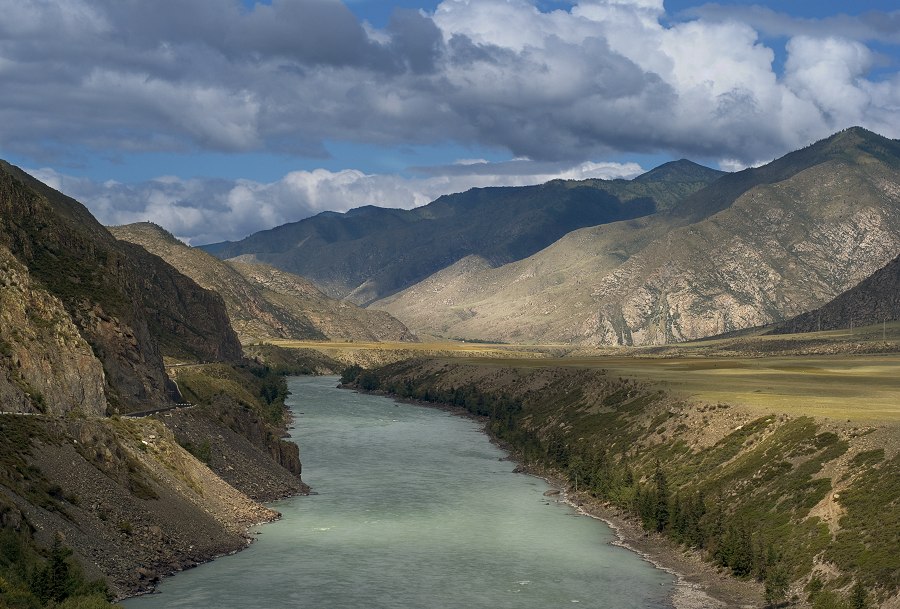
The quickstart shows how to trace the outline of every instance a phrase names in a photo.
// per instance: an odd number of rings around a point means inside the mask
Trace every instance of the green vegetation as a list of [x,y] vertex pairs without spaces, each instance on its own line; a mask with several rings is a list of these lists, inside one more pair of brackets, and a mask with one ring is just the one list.
[[203,463],[209,465],[212,457],[212,445],[210,439],[204,439],[199,445],[195,445],[189,441],[179,442],[182,447],[189,452],[196,458]]
[[339,362],[313,349],[303,348],[295,349],[282,347],[266,343],[255,345],[248,345],[243,348],[246,356],[255,360],[259,365],[269,367],[276,375],[313,375],[340,371],[342,366]]
[[[79,567],[71,557],[71,551],[63,545],[62,539],[57,535],[51,547],[45,550],[38,547],[31,535],[30,528],[21,527],[17,530],[11,526],[2,526],[0,530],[0,607],[12,609],[38,609],[42,608],[67,609],[103,609],[114,607],[104,581],[87,581]],[[0,516],[10,516],[12,508],[0,504]]]
[[[729,430],[709,447],[686,443],[689,421],[712,420],[728,405],[699,406],[676,400],[648,385],[596,371],[529,368],[490,376],[484,376],[484,366],[471,364],[473,382],[466,382],[465,365],[432,367],[419,362],[405,362],[370,371],[356,366],[345,370],[341,381],[363,389],[384,391],[405,398],[458,406],[488,420],[488,430],[528,464],[561,472],[578,489],[637,516],[646,527],[696,550],[737,577],[757,579],[765,584],[767,602],[773,606],[784,601],[789,582],[810,580],[815,562],[823,559],[837,566],[841,574],[822,583],[812,596],[821,607],[850,602],[843,591],[855,582],[854,603],[875,595],[882,599],[900,590],[897,508],[900,497],[900,456],[885,462],[883,449],[862,452],[847,461],[845,481],[851,481],[838,500],[844,511],[836,537],[813,510],[831,495],[833,478],[822,474],[848,451],[848,441],[808,417],[761,416]],[[541,391],[523,390],[534,376],[544,381]]]
[[287,412],[284,401],[288,394],[286,381],[283,376],[267,366],[244,364],[235,365],[227,364],[210,364],[199,366],[192,366],[178,369],[177,381],[183,397],[188,401],[195,404],[208,405],[219,399],[235,400],[238,406],[252,412],[271,425],[279,426],[284,423]]
[[46,427],[26,416],[0,415],[0,484],[12,490],[32,503],[45,509],[65,513],[66,503],[73,504],[77,502],[76,495],[63,493],[62,489],[48,480],[40,469],[29,463],[29,458],[33,450],[33,439],[46,444],[58,444],[60,440],[52,435]]

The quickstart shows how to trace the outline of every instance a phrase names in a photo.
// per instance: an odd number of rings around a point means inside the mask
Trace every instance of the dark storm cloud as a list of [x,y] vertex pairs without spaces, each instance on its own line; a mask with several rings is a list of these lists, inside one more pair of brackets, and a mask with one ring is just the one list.
[[[890,33],[897,14],[839,17],[810,24],[759,11],[754,23],[789,33],[784,74],[773,73],[774,52],[759,41],[757,30],[726,15],[742,17],[742,8],[705,6],[695,20],[664,25],[662,0],[583,0],[567,10],[542,12],[527,0],[445,0],[432,15],[398,10],[383,31],[362,23],[338,0],[277,0],[248,9],[234,0],[68,0],[0,0],[0,83],[0,146],[44,163],[66,154],[73,165],[85,151],[110,155],[135,150],[271,150],[322,156],[325,141],[340,140],[377,145],[460,143],[506,149],[514,155],[549,161],[582,160],[624,151],[713,156],[732,166],[767,159],[855,123],[894,137],[899,135],[900,78],[868,79],[878,57],[859,40],[896,41]],[[870,34],[842,38],[854,28]]]

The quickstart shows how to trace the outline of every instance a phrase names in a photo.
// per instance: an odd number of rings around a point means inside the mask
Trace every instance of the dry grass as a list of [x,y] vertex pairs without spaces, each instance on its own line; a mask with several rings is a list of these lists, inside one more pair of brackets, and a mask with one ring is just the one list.
[[869,356],[801,356],[740,358],[736,357],[700,358],[688,357],[647,358],[610,356],[534,359],[500,358],[480,361],[480,365],[524,368],[555,367],[598,368],[607,370],[609,374],[659,384],[662,388],[691,399],[708,403],[724,403],[748,408],[766,414],[773,412],[870,423],[885,422],[900,422],[900,355],[873,355]]
[[[571,350],[559,345],[514,345],[448,342],[406,343],[320,343],[305,341],[271,341],[281,347],[317,349],[327,353],[380,352],[393,355],[392,361],[409,357],[470,358],[485,366],[524,368],[553,367],[601,368],[613,375],[659,384],[661,388],[694,400],[710,403],[724,403],[767,414],[772,412],[870,424],[900,422],[900,353],[816,355],[765,354],[768,344],[818,344],[824,341],[835,346],[882,341],[882,326],[797,335],[759,336],[701,341],[670,347],[662,354],[650,349],[605,349],[592,355],[582,348],[565,357],[558,354]],[[894,322],[886,325],[888,342],[900,336],[900,323]]]
[[413,343],[412,342],[327,342],[292,340],[277,340],[273,339],[265,342],[280,347],[294,349],[314,349],[324,352],[348,352],[365,351],[408,352],[411,357],[420,356],[452,356],[456,355],[474,357],[510,357],[528,359],[544,356],[544,348],[539,346],[534,347],[521,345],[514,345],[442,341]]

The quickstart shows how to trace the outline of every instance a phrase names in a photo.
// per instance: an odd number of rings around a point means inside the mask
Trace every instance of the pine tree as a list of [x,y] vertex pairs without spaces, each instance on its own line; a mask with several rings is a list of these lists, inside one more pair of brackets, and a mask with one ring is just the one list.
[[766,571],[764,586],[765,586],[765,599],[767,604],[772,608],[785,599],[789,584],[789,577],[787,569],[782,562],[779,561],[769,567]]
[[654,476],[656,487],[656,495],[655,518],[657,531],[661,532],[668,526],[670,514],[669,507],[669,496],[666,477],[660,465],[659,461],[656,462],[656,471]]
[[35,573],[31,583],[32,592],[45,603],[49,601],[60,602],[70,595],[73,583],[70,571],[70,566],[67,559],[71,551],[63,546],[61,537],[56,535],[46,564],[40,570]]
[[865,588],[858,579],[851,591],[850,600],[850,609],[868,609],[869,605],[868,600],[868,594]]

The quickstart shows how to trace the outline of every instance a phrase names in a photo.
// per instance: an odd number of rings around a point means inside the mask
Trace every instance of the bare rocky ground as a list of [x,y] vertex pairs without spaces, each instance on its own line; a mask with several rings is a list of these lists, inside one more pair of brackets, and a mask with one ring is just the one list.
[[[113,593],[119,598],[151,591],[160,578],[246,547],[251,542],[248,527],[277,519],[280,515],[247,495],[266,500],[301,492],[306,486],[239,435],[214,425],[204,426],[186,416],[177,424],[152,418],[130,419],[82,419],[39,417],[26,417],[48,430],[48,438],[33,441],[28,463],[43,472],[56,499],[44,500],[41,506],[6,487],[0,487],[4,499],[16,506],[22,521],[31,525],[39,542],[49,546],[55,536],[60,534],[90,578],[106,578]],[[215,437],[217,459],[233,461],[236,474],[227,481],[179,445],[171,428],[191,427],[194,433],[217,433]]]

